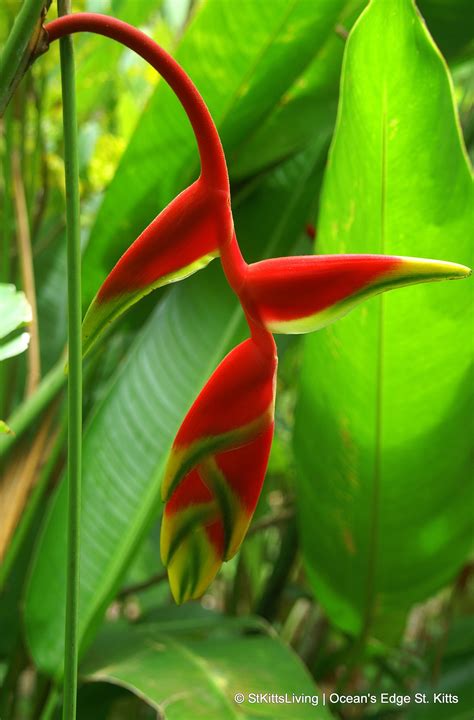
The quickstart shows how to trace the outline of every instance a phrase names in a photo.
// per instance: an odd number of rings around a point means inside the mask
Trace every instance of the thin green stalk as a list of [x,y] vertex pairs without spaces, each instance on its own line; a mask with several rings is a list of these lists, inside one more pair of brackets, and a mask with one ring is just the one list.
[[4,199],[3,203],[2,232],[2,250],[0,256],[0,278],[1,282],[7,282],[10,280],[11,250],[13,235],[13,225],[14,221],[13,212],[12,187],[12,166],[11,161],[13,150],[13,121],[12,112],[10,111],[5,114],[3,121],[3,151],[2,158],[3,180],[3,193]]
[[[2,159],[3,181],[3,192],[2,243],[0,251],[0,281],[7,283],[10,281],[11,271],[11,250],[13,237],[14,223],[14,219],[12,195],[12,168],[11,161],[13,149],[13,118],[10,111],[5,114],[2,125],[3,135],[3,148]],[[6,363],[0,363],[0,419],[3,419],[7,411],[6,394],[8,372]]]
[[0,116],[3,114],[14,91],[26,70],[36,50],[41,34],[42,17],[50,4],[51,0],[24,0],[15,21],[0,58]]
[[[78,601],[79,579],[80,527],[82,416],[81,293],[81,266],[79,208],[79,189],[75,84],[72,39],[66,36],[60,40],[60,47],[66,188],[67,245],[68,253],[68,333],[69,355],[68,404],[68,522],[66,610],[64,667],[63,720],[75,720],[76,714],[78,647]],[[70,12],[70,0],[58,0],[58,12],[61,16]]]
[[57,705],[58,699],[58,693],[57,689],[54,685],[50,691],[47,698],[45,706],[40,716],[40,720],[51,720],[52,717]]

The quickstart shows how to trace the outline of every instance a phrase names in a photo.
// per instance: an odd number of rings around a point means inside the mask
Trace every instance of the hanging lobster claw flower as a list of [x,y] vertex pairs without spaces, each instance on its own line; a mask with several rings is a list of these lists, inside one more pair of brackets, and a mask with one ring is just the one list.
[[373,255],[323,255],[319,256],[303,256],[269,259],[249,266],[243,294],[257,311],[260,320],[271,333],[304,333],[320,329],[346,314],[360,302],[376,294],[398,287],[423,282],[466,277],[471,271],[465,266],[449,262],[408,257]]
[[83,323],[83,355],[87,354],[109,324],[144,296],[161,286],[185,278],[203,267],[219,254],[218,247],[220,242],[225,242],[232,234],[232,220],[229,197],[225,191],[209,188],[200,178],[174,199],[141,234],[122,256],[106,279],[89,307]]
[[276,367],[276,353],[263,353],[253,339],[243,342],[228,354],[215,371],[186,416],[172,446],[162,486],[162,497],[166,503],[161,532],[161,553],[164,564],[168,567],[171,588],[177,603],[200,596],[215,576],[222,562],[231,558],[242,542],[259,498],[272,442]]

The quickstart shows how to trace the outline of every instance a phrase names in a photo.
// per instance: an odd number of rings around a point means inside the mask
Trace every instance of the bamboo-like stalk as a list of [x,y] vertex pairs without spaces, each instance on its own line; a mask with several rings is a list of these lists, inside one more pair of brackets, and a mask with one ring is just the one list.
[[2,244],[0,256],[0,282],[10,282],[11,258],[11,245],[13,236],[14,224],[14,219],[12,193],[12,163],[11,159],[13,148],[13,118],[10,110],[0,122],[0,131],[4,138],[3,143],[2,164],[4,189],[2,221]]
[[[66,201],[67,241],[69,374],[68,383],[68,518],[66,607],[64,669],[63,720],[75,720],[76,714],[78,647],[78,601],[79,577],[82,423],[82,364],[81,341],[81,266],[79,212],[79,190],[76,105],[73,49],[71,37],[65,37],[60,39],[61,80],[62,84]],[[70,13],[70,0],[58,0],[58,14],[63,15]]]
[[[11,247],[14,230],[14,218],[12,194],[12,165],[11,160],[13,144],[13,120],[11,110],[0,121],[0,133],[3,137],[3,149],[1,163],[3,173],[2,234],[0,253],[0,282],[8,283],[11,279]],[[7,385],[8,372],[6,363],[0,363],[0,420],[4,418],[8,410],[6,399],[7,395],[6,391]]]
[[16,234],[22,281],[22,287],[31,308],[32,318],[30,326],[30,342],[28,348],[28,369],[25,388],[25,396],[30,397],[38,387],[41,377],[40,354],[40,347],[37,308],[35,282],[31,242],[31,238],[24,184],[22,174],[23,169],[18,148],[14,148],[12,158],[13,178],[13,191],[17,233]]

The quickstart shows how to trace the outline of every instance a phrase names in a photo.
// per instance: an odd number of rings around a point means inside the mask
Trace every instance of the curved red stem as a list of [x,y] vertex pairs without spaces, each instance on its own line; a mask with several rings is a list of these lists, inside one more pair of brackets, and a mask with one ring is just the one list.
[[200,154],[202,179],[210,186],[229,192],[229,181],[225,158],[220,138],[208,109],[197,89],[191,80],[175,60],[144,33],[132,26],[113,17],[94,13],[77,13],[60,17],[45,26],[50,42],[68,34],[84,31],[96,33],[113,39],[134,51],[154,67],[174,91],[184,108],[194,130]]

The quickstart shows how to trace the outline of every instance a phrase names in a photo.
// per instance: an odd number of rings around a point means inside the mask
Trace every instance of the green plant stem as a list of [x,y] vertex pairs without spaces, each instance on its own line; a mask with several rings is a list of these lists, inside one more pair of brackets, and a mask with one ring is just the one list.
[[30,62],[40,37],[43,14],[49,6],[51,0],[24,0],[15,21],[0,58],[0,117],[3,113],[16,87],[20,81]]
[[59,362],[55,365],[43,379],[34,394],[22,403],[7,421],[8,426],[13,430],[14,434],[10,435],[0,435],[0,459],[2,460],[54,398],[65,383],[67,378],[64,369],[64,360],[62,357]]
[[57,689],[54,685],[50,691],[47,698],[45,706],[40,716],[40,720],[50,720],[57,705],[58,699],[58,693]]
[[257,605],[256,613],[271,622],[276,614],[281,598],[281,596],[296,559],[298,551],[298,534],[297,530],[296,519],[292,518],[288,523],[281,537],[281,544],[279,553],[270,576],[267,581],[261,597]]
[[[66,610],[64,668],[63,720],[74,720],[76,716],[78,648],[78,601],[79,579],[81,473],[82,425],[82,364],[81,341],[81,262],[79,216],[79,190],[76,107],[73,48],[71,37],[65,37],[60,40],[61,81],[62,85],[66,197],[67,242],[69,375],[68,380],[68,522]],[[70,0],[58,0],[58,14],[63,15],[70,11]]]
[[12,709],[14,704],[15,696],[15,692],[19,675],[24,666],[25,660],[25,653],[22,642],[20,640],[10,657],[8,669],[2,683],[0,698],[0,718],[7,718],[13,717]]
[[2,124],[4,140],[2,158],[2,164],[4,185],[2,229],[2,248],[0,256],[0,278],[1,282],[9,282],[10,278],[11,262],[11,248],[13,236],[13,225],[14,221],[13,212],[12,189],[12,163],[11,161],[13,149],[13,121],[12,112],[5,113]]
[[[0,281],[7,283],[10,281],[11,269],[11,253],[14,225],[14,219],[12,195],[12,171],[11,160],[13,148],[13,119],[11,111],[5,114],[2,124],[3,143],[2,164],[4,186],[3,187],[3,197],[2,242],[0,252]],[[3,419],[7,411],[6,394],[8,372],[6,363],[0,363],[0,419]]]

